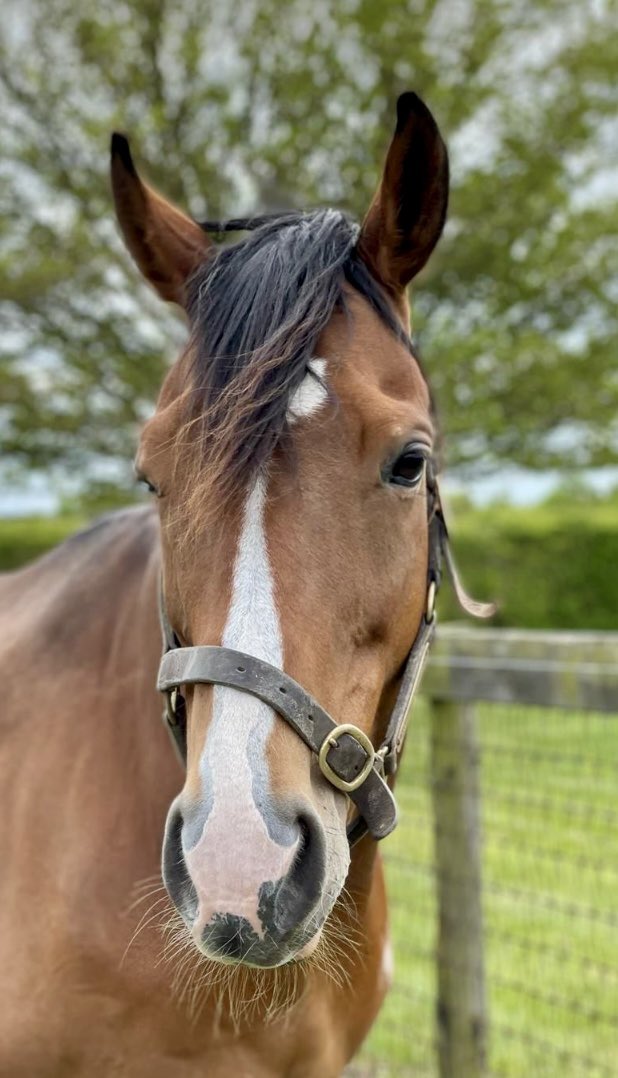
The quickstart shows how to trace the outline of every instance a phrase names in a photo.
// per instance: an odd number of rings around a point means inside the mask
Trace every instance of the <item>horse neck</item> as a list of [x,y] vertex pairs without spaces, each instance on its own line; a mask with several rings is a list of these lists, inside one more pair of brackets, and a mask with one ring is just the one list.
[[151,799],[159,781],[173,794],[178,788],[179,771],[160,719],[162,705],[155,686],[161,643],[157,604],[160,557],[158,520],[151,510],[139,509],[112,515],[63,545],[37,585],[37,592],[51,595],[40,619],[39,630],[48,641],[46,653],[55,652],[49,641],[56,641],[59,654],[49,654],[54,671],[62,676],[70,703],[60,718],[81,753],[108,773],[117,796],[138,805],[141,795]]
[[[120,772],[128,765],[133,771],[133,782],[138,786],[143,779],[145,796],[151,798],[159,774],[165,787],[176,793],[182,779],[167,735],[161,722],[162,700],[155,688],[157,671],[161,653],[161,633],[158,610],[160,563],[159,527],[155,514],[147,518],[147,527],[141,526],[137,513],[134,527],[129,515],[127,533],[119,542],[113,566],[106,567],[100,582],[102,653],[106,657],[104,678],[115,698],[116,709],[111,708],[109,718],[113,728],[112,737],[117,739],[118,752],[113,752]],[[170,788],[169,775],[174,779]]]

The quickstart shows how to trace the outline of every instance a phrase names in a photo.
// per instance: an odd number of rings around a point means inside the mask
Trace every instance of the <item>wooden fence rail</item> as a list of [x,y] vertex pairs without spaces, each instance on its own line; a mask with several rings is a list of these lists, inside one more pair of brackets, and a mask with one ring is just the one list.
[[481,1078],[485,1073],[488,1020],[486,1000],[483,943],[480,799],[474,702],[484,701],[592,711],[618,714],[618,634],[472,629],[467,626],[447,625],[440,627],[421,689],[431,705],[431,775],[435,838],[438,921],[438,995],[436,1013],[440,1078]]

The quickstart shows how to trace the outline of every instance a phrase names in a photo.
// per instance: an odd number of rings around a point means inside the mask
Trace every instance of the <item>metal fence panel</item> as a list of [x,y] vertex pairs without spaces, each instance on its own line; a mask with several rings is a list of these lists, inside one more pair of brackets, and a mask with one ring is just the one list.
[[[467,646],[462,629],[444,631],[426,686],[441,703],[419,702],[414,715],[397,792],[402,812],[401,826],[385,845],[396,968],[395,985],[363,1054],[350,1073],[360,1075],[466,1078],[479,1073],[507,1078],[613,1078],[618,1072],[618,767],[618,635],[490,633],[483,652],[474,631]],[[491,702],[460,708],[455,701],[471,691],[453,680],[444,657],[454,648],[469,686],[491,652],[496,671],[510,659],[522,660],[522,681],[511,662],[508,700],[526,680],[525,660],[550,663],[553,677],[537,677],[534,700],[542,705],[496,703],[503,689],[486,679],[484,692]],[[603,711],[577,710],[583,685]]]

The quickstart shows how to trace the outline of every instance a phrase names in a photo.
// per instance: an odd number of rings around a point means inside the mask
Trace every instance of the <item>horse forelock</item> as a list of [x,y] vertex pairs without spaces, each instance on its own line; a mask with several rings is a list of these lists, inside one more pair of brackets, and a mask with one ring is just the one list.
[[328,209],[232,223],[252,229],[242,241],[218,248],[202,266],[191,281],[189,311],[191,335],[179,427],[175,435],[176,459],[182,462],[186,493],[182,514],[187,533],[202,525],[209,506],[221,509],[238,498],[279,447],[289,448],[289,431],[297,415],[296,402],[308,396],[300,391],[309,374],[320,386],[324,400],[327,394],[323,361],[315,361],[316,342],[336,311],[346,310],[345,285],[359,291],[382,321],[412,352],[412,344],[393,311],[385,292],[356,254],[357,225],[340,211]]

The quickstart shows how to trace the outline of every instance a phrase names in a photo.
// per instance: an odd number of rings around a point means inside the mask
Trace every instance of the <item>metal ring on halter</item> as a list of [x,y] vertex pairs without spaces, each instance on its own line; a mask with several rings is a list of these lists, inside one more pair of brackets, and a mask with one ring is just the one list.
[[[318,754],[318,763],[323,774],[335,787],[344,792],[348,793],[357,789],[363,784],[371,771],[375,760],[375,752],[372,742],[364,732],[352,724],[341,724],[325,737]],[[351,781],[342,779],[334,770],[327,761],[327,756],[331,748],[337,747],[338,738],[344,734],[348,735],[360,745],[367,755],[367,759],[358,775]]]
[[435,604],[437,589],[436,582],[435,580],[431,580],[428,588],[425,615],[425,619],[428,624],[434,620],[435,616]]
[[166,693],[166,703],[167,721],[173,726],[177,725],[178,720],[176,711],[178,695],[178,689],[174,688],[170,692]]

